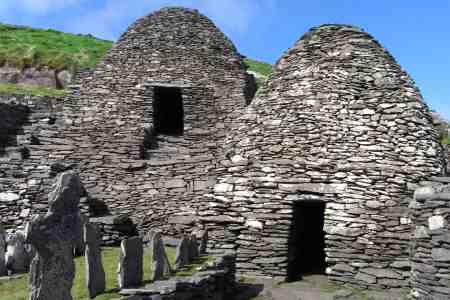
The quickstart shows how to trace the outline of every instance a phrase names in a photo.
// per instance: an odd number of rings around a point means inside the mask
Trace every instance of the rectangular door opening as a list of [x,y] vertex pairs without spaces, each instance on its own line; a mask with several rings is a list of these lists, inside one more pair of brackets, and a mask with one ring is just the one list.
[[183,135],[184,123],[184,114],[182,94],[180,88],[172,87],[154,87],[153,116],[155,134],[179,135]]
[[324,224],[325,202],[321,201],[302,201],[294,204],[293,217],[291,227],[288,252],[289,257],[288,272],[287,277],[288,281],[294,281],[301,280],[303,275],[316,274],[325,274],[326,267],[325,256],[325,241]]

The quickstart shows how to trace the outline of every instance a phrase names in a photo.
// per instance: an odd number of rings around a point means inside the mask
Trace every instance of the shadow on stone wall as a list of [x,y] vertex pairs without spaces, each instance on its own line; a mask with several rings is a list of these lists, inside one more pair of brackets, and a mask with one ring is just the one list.
[[5,155],[7,147],[17,147],[17,135],[23,133],[23,126],[27,123],[30,112],[29,107],[21,104],[0,103],[0,156]]

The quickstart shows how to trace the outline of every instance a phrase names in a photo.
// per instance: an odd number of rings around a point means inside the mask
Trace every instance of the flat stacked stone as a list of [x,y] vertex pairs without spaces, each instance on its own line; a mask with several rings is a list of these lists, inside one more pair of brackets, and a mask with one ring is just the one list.
[[430,179],[426,182],[421,183],[421,187],[416,189],[414,199],[411,203],[411,218],[413,233],[411,244],[411,276],[410,283],[412,291],[411,296],[415,299],[435,299],[437,300],[450,299],[450,283],[449,279],[450,261],[450,178],[446,177],[436,177]]
[[429,176],[443,174],[443,151],[429,110],[413,81],[388,52],[371,36],[359,28],[345,25],[323,25],[309,31],[278,60],[271,75],[254,100],[239,118],[223,144],[223,153],[228,158],[220,163],[221,174],[213,192],[205,197],[200,219],[205,227],[210,229],[210,251],[237,250],[237,267],[239,272],[275,276],[287,276],[293,244],[288,244],[295,205],[298,201],[319,201],[325,203],[325,255],[328,266],[327,273],[331,279],[363,286],[400,287],[407,285],[409,275],[408,266],[411,225],[408,218],[408,204],[412,194],[406,186]]
[[70,171],[61,174],[57,179],[52,192],[48,195],[49,207],[47,214],[34,217],[32,221],[27,225],[26,232],[26,239],[36,250],[36,254],[31,264],[29,284],[30,300],[44,300],[53,299],[72,300],[71,292],[73,281],[75,274],[75,266],[73,256],[73,247],[75,243],[76,234],[81,224],[81,220],[79,216],[79,202],[82,191],[80,179],[76,173]]
[[[63,122],[62,111],[62,97],[56,97],[20,95],[0,93],[0,136],[0,165],[3,175],[0,185],[0,213],[2,217],[2,222],[6,229],[14,229],[25,224],[30,220],[33,214],[45,213],[48,207],[47,195],[50,191],[56,175],[74,167],[69,163],[61,163],[70,146],[71,142],[57,134],[56,129],[61,127]],[[82,197],[80,201],[80,209],[84,214],[89,215],[89,207],[88,198]],[[58,169],[53,167],[59,165]]]
[[137,235],[136,225],[130,217],[125,215],[105,215],[107,216],[95,217],[89,218],[89,222],[95,224],[99,227],[102,237],[102,245],[111,247],[112,246],[119,246],[122,240],[128,238],[128,237]]
[[120,247],[119,261],[118,268],[118,284],[120,289],[139,286],[142,282],[143,278],[143,243],[141,237],[134,237],[127,239],[123,240]]

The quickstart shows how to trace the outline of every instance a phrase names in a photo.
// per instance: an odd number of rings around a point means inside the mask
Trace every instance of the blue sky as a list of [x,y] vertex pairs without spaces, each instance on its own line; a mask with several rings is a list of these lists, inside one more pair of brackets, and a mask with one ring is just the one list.
[[379,0],[375,1],[359,0],[188,0],[21,0],[0,0],[0,21],[10,23],[57,29],[77,33],[90,33],[106,39],[115,39],[137,18],[166,5],[176,5],[197,8],[212,19],[234,42],[241,53],[250,57],[273,63],[304,33],[310,28],[325,23],[344,23],[360,26],[377,38],[394,56],[397,60],[412,76],[420,88],[427,102],[450,120],[450,0],[425,1],[421,0]]

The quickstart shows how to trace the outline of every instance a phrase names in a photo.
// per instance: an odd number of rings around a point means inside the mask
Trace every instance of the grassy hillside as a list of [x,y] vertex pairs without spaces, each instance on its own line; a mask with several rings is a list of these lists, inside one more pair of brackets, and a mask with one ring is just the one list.
[[247,58],[245,58],[244,61],[245,65],[246,64],[250,71],[252,71],[260,74],[264,76],[268,76],[270,73],[272,69],[272,65],[268,63],[263,62]]
[[[96,38],[90,35],[77,35],[58,31],[50,29],[47,30],[28,27],[11,25],[0,23],[0,65],[8,64],[21,67],[36,66],[34,67],[47,66],[59,70],[65,69],[74,70],[79,68],[94,67],[112,46],[113,42]],[[270,73],[272,67],[270,64],[250,59],[245,59],[246,64],[250,70],[266,76]]]
[[29,27],[17,26],[0,23],[0,65],[7,64],[22,67],[34,66],[35,67],[48,66],[53,69],[60,70],[64,69],[73,71],[80,68],[91,67],[95,66],[110,48],[113,45],[111,41],[102,40],[88,35],[78,35],[56,31],[51,29],[46,30],[42,29],[37,29]]

